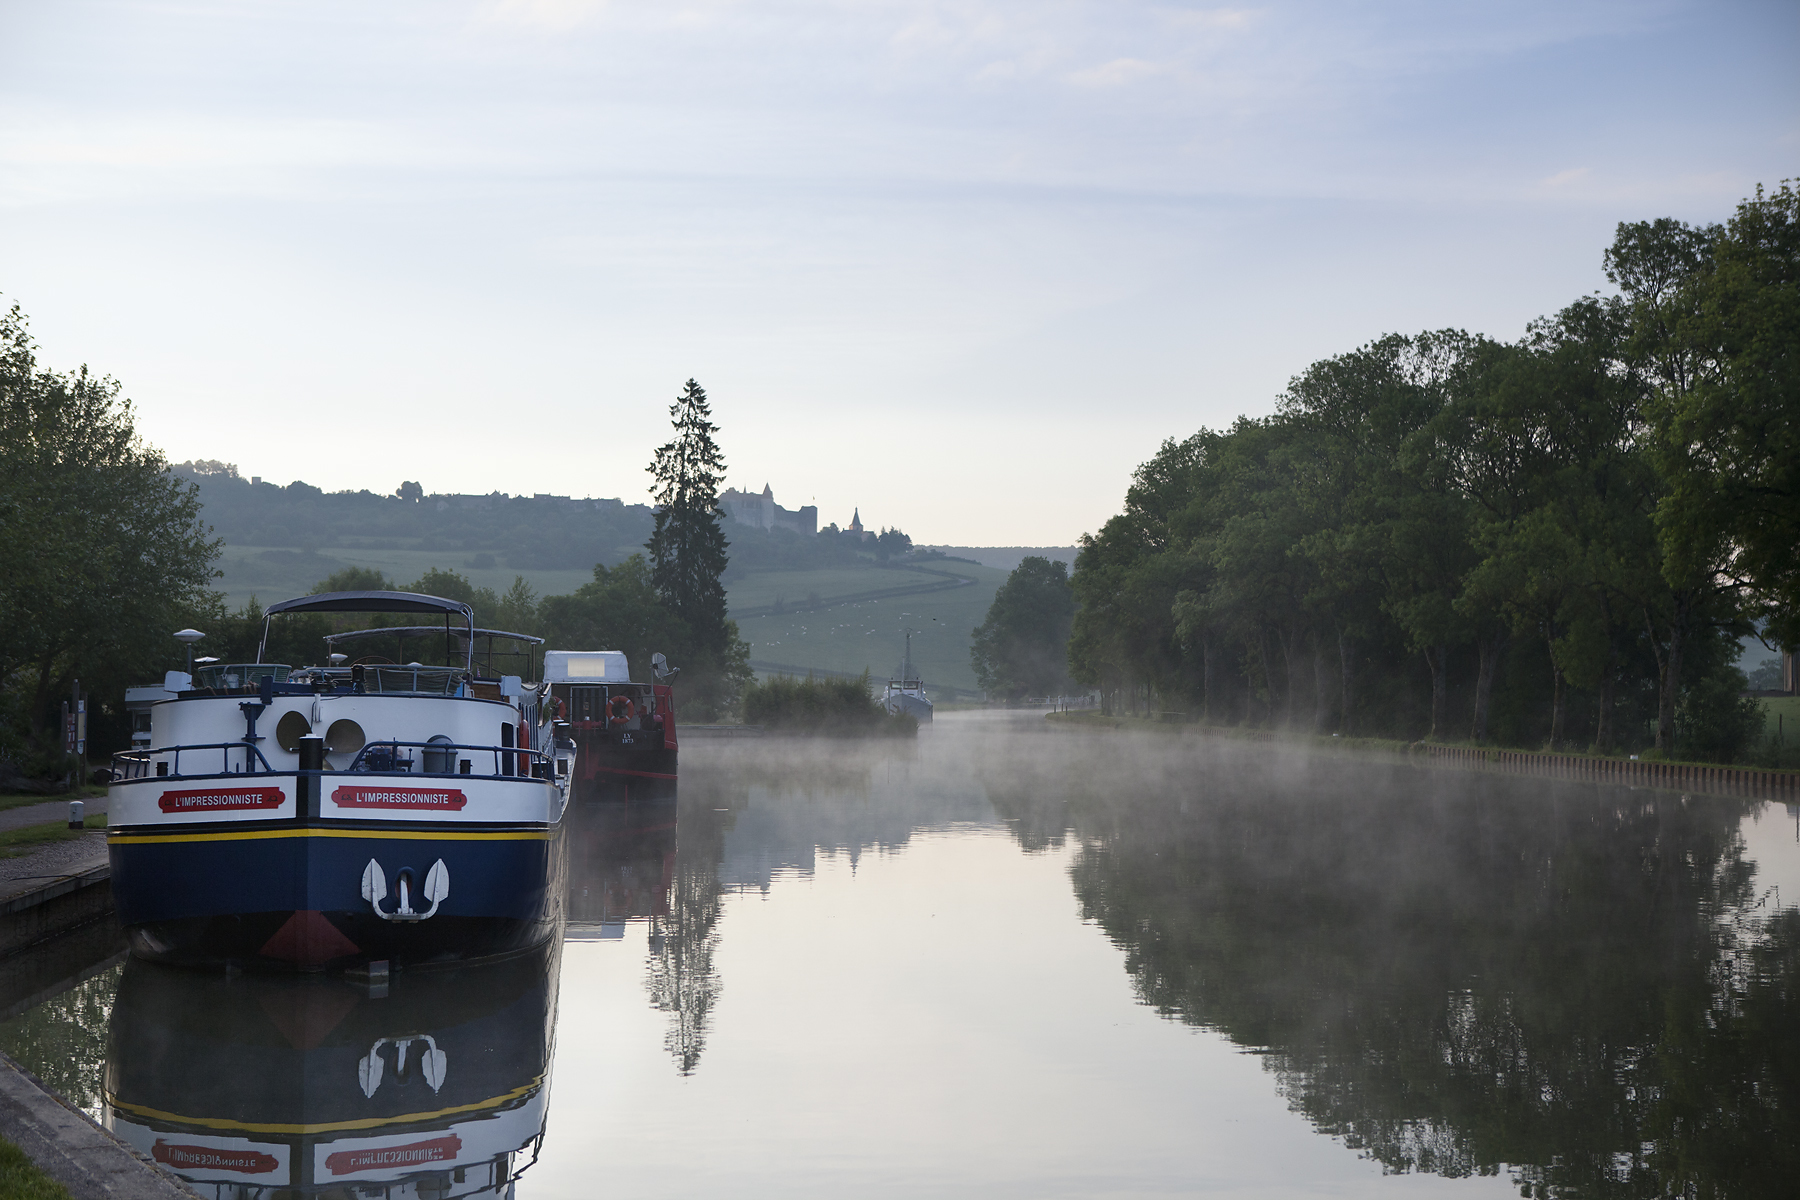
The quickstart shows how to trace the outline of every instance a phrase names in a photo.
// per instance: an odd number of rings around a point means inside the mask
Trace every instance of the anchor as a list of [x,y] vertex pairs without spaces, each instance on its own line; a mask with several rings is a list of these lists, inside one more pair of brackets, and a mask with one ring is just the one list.
[[411,870],[403,870],[396,881],[399,893],[397,906],[392,913],[383,911],[380,902],[389,894],[385,875],[377,860],[371,859],[363,871],[360,894],[371,904],[376,915],[387,921],[412,922],[428,919],[434,915],[450,890],[448,870],[442,859],[436,860],[427,873],[423,890],[423,897],[430,902],[430,907],[421,914],[412,908]]

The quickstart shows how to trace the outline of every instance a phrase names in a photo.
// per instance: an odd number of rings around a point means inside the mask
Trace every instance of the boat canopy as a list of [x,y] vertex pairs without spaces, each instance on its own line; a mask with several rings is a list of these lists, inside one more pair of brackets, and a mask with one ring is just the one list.
[[[350,639],[383,635],[419,635],[441,633],[442,629],[435,626],[389,626],[339,632],[326,635],[325,640],[329,643]],[[542,645],[544,638],[519,633],[481,628],[476,628],[472,632],[475,637],[503,638]],[[466,636],[466,631],[451,631],[458,636]]]
[[408,612],[453,614],[468,618],[472,629],[472,607],[466,603],[417,593],[386,591],[349,591],[318,594],[271,604],[265,610],[265,615],[270,616],[280,613],[333,612]]
[[[479,665],[487,675],[495,675],[494,658],[511,659],[531,655],[531,648],[543,644],[544,638],[516,632],[479,628],[471,630],[431,626],[386,626],[337,632],[324,635],[328,648],[335,651],[339,644],[389,635],[398,637],[403,652],[406,638],[422,638],[442,635],[446,637],[446,661],[451,655],[449,638],[469,638],[470,654],[466,661],[469,669],[474,670]],[[518,649],[498,650],[494,644],[498,641],[523,643]],[[486,639],[486,649],[479,653],[473,651],[477,639]]]
[[452,617],[460,617],[467,631],[465,670],[472,668],[475,630],[472,607],[466,603],[445,598],[410,592],[372,590],[323,593],[274,603],[266,609],[262,638],[256,661],[261,662],[266,649],[273,616],[281,614],[319,613],[399,613],[442,614],[445,622],[443,633],[451,634],[450,624]]

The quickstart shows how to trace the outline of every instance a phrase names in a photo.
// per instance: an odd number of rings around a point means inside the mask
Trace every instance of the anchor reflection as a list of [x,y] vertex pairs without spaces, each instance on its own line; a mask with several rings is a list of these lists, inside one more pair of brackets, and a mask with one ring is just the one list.
[[110,1024],[106,1077],[107,1125],[116,1135],[216,1200],[287,1200],[318,1196],[379,1195],[388,1200],[455,1200],[509,1196],[517,1177],[534,1162],[544,1133],[560,942],[528,956],[448,971],[400,973],[384,989],[339,978],[219,977],[132,960],[124,968]]

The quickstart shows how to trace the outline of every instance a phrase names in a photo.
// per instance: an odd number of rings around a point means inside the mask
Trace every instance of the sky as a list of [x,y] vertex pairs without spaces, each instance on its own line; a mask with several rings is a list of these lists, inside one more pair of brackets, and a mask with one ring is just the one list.
[[1165,439],[1271,412],[1285,383],[1310,363],[1394,331],[1457,327],[1506,339],[1582,294],[1607,289],[1600,258],[1620,220],[1722,221],[1757,186],[1800,174],[1800,4],[1594,0],[1206,5],[1109,0],[771,0],[167,3],[0,2],[0,299],[26,311],[45,367],[88,365],[121,381],[144,436],[172,459],[219,458],[271,481],[386,492],[415,479],[429,492],[592,495],[646,501],[651,451],[669,436],[668,407],[690,377],[707,388],[733,485],[772,488],[779,503],[952,545],[1068,545],[1118,511],[1132,471]]

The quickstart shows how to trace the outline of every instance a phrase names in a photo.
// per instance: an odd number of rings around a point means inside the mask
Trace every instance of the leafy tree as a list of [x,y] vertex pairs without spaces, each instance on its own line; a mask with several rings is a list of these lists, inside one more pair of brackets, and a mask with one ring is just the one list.
[[377,568],[346,566],[314,584],[314,594],[347,591],[372,591],[393,590],[396,584]]
[[1694,469],[1694,447],[1686,442],[1679,414],[1694,410],[1721,377],[1720,344],[1706,336],[1705,297],[1714,282],[1719,226],[1693,226],[1667,218],[1620,225],[1605,259],[1608,278],[1620,287],[1632,322],[1624,366],[1642,375],[1651,393],[1645,405],[1652,435],[1648,444],[1658,475],[1657,529],[1659,580],[1645,576],[1637,599],[1652,630],[1659,677],[1656,749],[1673,753],[1687,644],[1692,638],[1718,625],[1741,626],[1747,580],[1737,571],[1735,546],[1720,515],[1722,502],[1718,472]]
[[[1730,546],[1729,572],[1745,581],[1773,621],[1773,636],[1788,645],[1800,644],[1800,468],[1800,196],[1790,180],[1768,197],[1759,187],[1723,228],[1669,230],[1694,260],[1680,282],[1685,303],[1654,306],[1647,300],[1639,306],[1647,318],[1659,318],[1664,307],[1678,310],[1680,321],[1662,320],[1644,336],[1668,359],[1695,363],[1691,379],[1665,369],[1662,388],[1652,409],[1668,489],[1658,506],[1657,521],[1666,551],[1679,572],[1704,572],[1711,564],[1710,551],[1721,544]],[[1623,267],[1636,263],[1616,247],[1613,259]],[[1633,246],[1652,239],[1636,230]]]
[[1060,694],[1068,684],[1068,645],[1076,609],[1066,564],[1037,556],[1027,556],[997,591],[982,625],[973,630],[971,658],[979,683],[989,694],[1015,700],[1028,695]]
[[897,529],[883,528],[874,541],[876,557],[880,561],[887,562],[890,558],[903,556],[912,549],[912,538]]
[[661,650],[675,658],[690,641],[691,634],[681,619],[662,602],[645,558],[635,554],[614,568],[597,563],[592,581],[568,595],[546,597],[537,605],[542,633],[553,647],[571,649],[611,649],[625,652],[637,678],[647,679],[650,655]]
[[161,453],[143,443],[135,431],[132,407],[115,380],[93,375],[84,367],[62,376],[40,368],[22,313],[16,304],[0,317],[0,613],[0,688],[22,690],[30,735],[39,740],[74,677],[99,696],[121,690],[130,676],[158,673],[173,655],[169,634],[214,605],[209,588],[221,544],[200,521],[195,488],[170,473]]
[[424,496],[422,485],[413,481],[404,481],[395,492],[395,496],[401,500],[411,503],[416,503],[422,500]]

